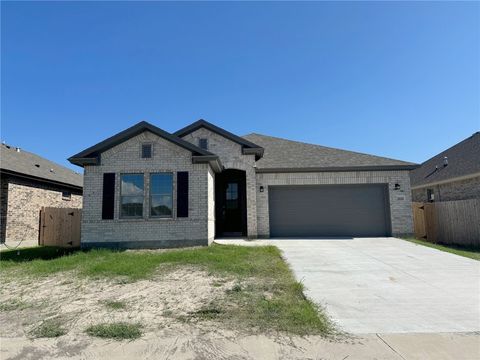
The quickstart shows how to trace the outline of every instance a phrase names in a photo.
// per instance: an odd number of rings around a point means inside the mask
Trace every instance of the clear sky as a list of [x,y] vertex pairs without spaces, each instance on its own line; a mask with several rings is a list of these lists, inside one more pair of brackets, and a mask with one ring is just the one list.
[[141,120],[146,120],[168,131],[174,131],[198,119],[203,118],[239,135],[254,132],[416,162],[421,162],[479,130],[480,126],[480,6],[478,2],[462,3],[374,3],[322,3],[248,2],[240,3],[82,2],[1,2],[1,139],[67,166],[66,158]]

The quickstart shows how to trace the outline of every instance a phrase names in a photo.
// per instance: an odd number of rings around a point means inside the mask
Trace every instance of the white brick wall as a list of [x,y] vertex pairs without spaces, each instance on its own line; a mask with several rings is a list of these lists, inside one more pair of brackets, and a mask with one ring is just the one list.
[[[215,175],[208,164],[192,164],[191,152],[148,132],[145,132],[101,154],[101,166],[85,166],[84,185],[84,206],[82,228],[82,244],[101,242],[176,242],[180,245],[188,244],[188,241],[199,241],[203,244],[211,243],[215,236]],[[207,138],[210,152],[218,155],[226,169],[237,169],[246,171],[247,203],[247,231],[250,238],[269,237],[268,185],[360,184],[375,183],[388,184],[392,227],[392,235],[411,234],[413,230],[410,183],[408,171],[332,172],[300,173],[255,173],[255,155],[243,155],[241,146],[217,134],[202,128],[185,136],[184,139],[198,146],[198,138]],[[176,218],[176,178],[174,175],[174,213],[171,219],[149,218],[149,173],[189,171],[189,218]],[[120,173],[144,173],[145,189],[144,214],[142,219],[119,219]],[[101,220],[103,175],[106,171],[116,173],[115,205],[114,220]],[[141,143],[153,143],[153,157],[149,159],[141,159],[140,155]],[[393,191],[394,183],[401,184],[401,190]],[[259,193],[259,186],[264,186],[265,192]]]
[[[112,148],[101,154],[101,165],[95,166],[85,166],[84,181],[84,202],[82,222],[82,246],[94,242],[146,242],[199,241],[207,245],[208,235],[208,164],[192,164],[190,152],[149,132],[145,132]],[[173,206],[174,210],[173,217],[169,219],[149,218],[149,174],[157,172],[174,172]],[[121,173],[143,173],[145,191],[143,219],[119,219],[120,207],[120,177]],[[102,202],[103,173],[116,172],[115,205],[114,220],[101,220]],[[189,171],[189,218],[176,218],[176,178],[175,173],[179,171]],[[149,159],[141,159],[141,143],[153,143],[153,156]]]
[[[410,181],[408,171],[360,171],[356,172],[327,172],[305,173],[256,173],[257,187],[264,186],[264,192],[261,193],[257,191],[257,213],[258,237],[269,237],[270,232],[269,227],[268,186],[275,185],[310,185],[333,184],[367,184],[379,183],[388,184],[391,217],[392,233],[395,236],[413,233],[413,223],[411,205],[411,200]],[[395,183],[400,184],[401,190],[393,190]]]
[[256,200],[256,185],[255,170],[254,166],[255,162],[255,155],[242,155],[242,146],[234,142],[204,128],[201,128],[191,133],[186,135],[183,139],[193,144],[198,146],[200,138],[208,138],[208,151],[218,155],[225,169],[231,169],[244,170],[246,173],[247,210],[247,233],[249,238],[257,238],[257,217],[256,213],[257,209]]

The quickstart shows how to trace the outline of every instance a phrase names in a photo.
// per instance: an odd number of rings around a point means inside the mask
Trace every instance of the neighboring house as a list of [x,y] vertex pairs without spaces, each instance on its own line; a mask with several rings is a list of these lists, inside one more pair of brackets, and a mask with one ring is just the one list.
[[0,150],[1,203],[0,210],[0,242],[15,245],[22,240],[22,245],[38,245],[39,214],[42,207],[59,207],[82,208],[82,175],[20,148],[2,144]]
[[256,134],[240,137],[202,120],[171,134],[144,121],[71,157],[68,161],[84,167],[84,201],[82,223],[82,247],[156,248],[209,244],[215,237],[238,236],[253,238],[285,237],[358,236],[397,236],[412,233],[411,195],[409,173],[416,165],[411,163]]
[[471,136],[457,144],[426,161],[418,168],[411,172],[412,199],[416,202],[427,202],[440,201],[461,200],[475,198],[480,198],[480,132],[476,132]]

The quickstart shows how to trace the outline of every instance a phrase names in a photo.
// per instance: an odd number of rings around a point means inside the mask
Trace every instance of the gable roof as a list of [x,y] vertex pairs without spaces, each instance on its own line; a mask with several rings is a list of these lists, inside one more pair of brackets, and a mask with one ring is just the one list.
[[[446,150],[438,154],[426,161],[418,168],[411,173],[411,186],[418,186],[440,182],[447,182],[456,178],[463,177],[474,174],[480,174],[480,132],[477,132],[469,137]],[[446,156],[448,160],[448,165],[444,167],[444,159]]]
[[145,121],[141,121],[133,126],[122,131],[113,136],[106,139],[74,155],[68,159],[72,163],[81,166],[88,164],[97,164],[101,153],[131,138],[140,134],[145,131],[149,131],[154,134],[183,148],[192,152],[194,162],[210,162],[214,168],[220,168],[221,166],[218,159],[218,156],[200,148],[169,133]]
[[300,142],[258,134],[250,134],[242,137],[246,139],[262,146],[265,150],[263,158],[257,162],[257,172],[272,172],[327,171],[384,170],[409,170],[418,166],[413,163],[371,155],[333,148]]
[[180,138],[197,130],[201,128],[204,128],[224,137],[242,146],[242,150],[244,154],[256,154],[256,160],[260,159],[263,155],[263,148],[243,137],[243,138],[238,136],[202,119],[197,121],[173,133],[173,135]]
[[0,145],[0,168],[2,173],[23,177],[33,178],[38,181],[44,181],[60,185],[64,185],[78,189],[83,188],[83,175],[75,172],[65,167],[30,152],[4,144]]

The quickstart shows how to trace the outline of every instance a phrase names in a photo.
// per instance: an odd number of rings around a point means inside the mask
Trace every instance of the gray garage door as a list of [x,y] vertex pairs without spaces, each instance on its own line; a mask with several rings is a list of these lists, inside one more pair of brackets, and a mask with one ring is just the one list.
[[269,186],[269,203],[270,237],[310,237],[353,236],[364,237],[371,236],[388,236],[390,232],[390,222],[388,200],[387,194],[388,190],[387,186],[382,184],[370,184],[366,185],[357,185],[273,186]]

